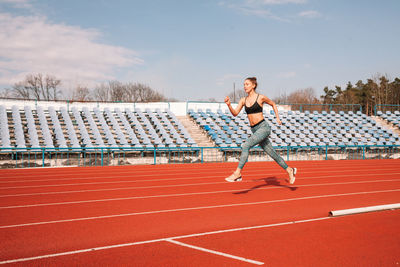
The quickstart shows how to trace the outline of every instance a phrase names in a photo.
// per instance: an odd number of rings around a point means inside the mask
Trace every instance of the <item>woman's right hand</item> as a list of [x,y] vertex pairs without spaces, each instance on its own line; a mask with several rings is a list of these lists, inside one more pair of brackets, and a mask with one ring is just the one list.
[[229,107],[231,104],[229,96],[227,96],[224,101]]

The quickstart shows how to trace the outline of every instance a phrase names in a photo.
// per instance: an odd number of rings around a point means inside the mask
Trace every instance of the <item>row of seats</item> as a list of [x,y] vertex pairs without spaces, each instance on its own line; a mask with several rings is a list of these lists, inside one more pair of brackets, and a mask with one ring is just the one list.
[[65,107],[61,107],[60,109],[62,117],[65,123],[67,129],[68,137],[72,147],[79,147],[79,142],[75,131],[71,120],[67,110]]
[[26,143],[25,144],[25,139],[20,115],[19,110],[16,106],[13,106],[12,109],[12,115],[14,123],[14,133],[16,141],[16,147],[19,148],[24,148]]
[[[74,106],[69,113],[64,106],[58,111],[53,107],[49,107],[46,114],[41,105],[37,107],[35,114],[28,105],[21,111],[15,105],[12,110],[12,119],[8,122],[7,111],[2,105],[0,111],[0,147],[11,147],[11,143],[9,131],[9,126],[15,129],[15,146],[22,148],[32,147],[37,148],[43,147],[50,148],[58,147],[63,148],[72,147],[77,148],[82,147],[86,149],[94,147],[131,148],[149,148],[160,147],[179,148],[198,147],[187,131],[170,110],[162,111],[158,108],[155,112],[148,109],[143,112],[139,109],[132,110],[127,107],[123,113],[118,107],[113,111],[106,107],[102,112],[98,107],[91,110],[87,107],[83,107],[81,111]],[[21,119],[23,113],[27,121],[26,126],[29,143],[25,144],[25,136]],[[39,131],[41,133],[43,141],[39,142]],[[60,119],[65,122],[62,126]],[[36,122],[34,115],[38,115]],[[40,130],[36,130],[38,125]]]
[[56,141],[59,147],[63,148],[67,148],[68,147],[65,139],[64,134],[61,127],[60,123],[55,110],[54,107],[49,107],[48,111],[54,127],[54,130]]
[[384,114],[382,111],[378,111],[377,113],[377,117],[378,116],[390,123],[392,123],[395,127],[400,128],[400,111],[394,111],[393,113],[390,111],[386,111]]
[[[127,119],[118,107],[117,109],[116,107],[115,111],[120,119],[122,121],[125,132],[128,133],[129,141],[130,139],[131,146],[136,147],[140,147],[140,142],[136,136],[136,135],[133,130],[130,123],[129,123]],[[136,121],[136,118],[130,110],[127,110],[126,112],[127,116],[133,120],[133,117]],[[142,126],[139,123],[140,127]]]
[[[14,128],[15,146],[19,148],[26,148],[25,133],[31,147],[61,148],[74,147],[120,147],[151,148],[155,146],[176,148],[177,147],[197,147],[196,143],[190,136],[185,128],[170,110],[149,110],[132,109],[127,108],[123,111],[116,107],[113,111],[106,107],[103,112],[97,108],[90,110],[86,106],[80,111],[74,106],[69,113],[64,106],[58,111],[51,107],[45,112],[41,106],[37,106],[36,113],[38,120],[35,121],[34,112],[28,105],[21,111],[17,106],[13,106],[11,112],[12,121],[10,126],[6,109],[0,105],[0,147],[11,147],[9,127]],[[283,111],[279,113],[283,125],[277,125],[274,112],[264,110],[264,117],[271,126],[270,140],[274,146],[313,146],[330,145],[334,146],[369,145],[400,145],[400,139],[398,134],[381,126],[372,118],[360,112],[317,112]],[[188,111],[189,116],[201,126],[218,147],[238,147],[252,134],[246,114],[242,113],[235,117],[227,110],[218,110],[214,112],[208,108],[205,112],[201,109]],[[378,116],[394,124],[400,121],[400,112],[389,113],[378,112]],[[21,119],[21,112],[25,113],[27,133],[24,130]],[[37,126],[39,126],[43,141],[39,142]],[[60,118],[64,121],[65,126],[61,125]],[[49,122],[52,126],[52,130],[49,129]],[[78,127],[76,131],[74,124]]]
[[[271,126],[271,130],[270,140],[274,146],[322,146],[329,145],[333,146],[372,145],[400,145],[399,136],[394,132],[384,128],[376,123],[374,119],[365,115],[360,112],[355,113],[351,112],[347,113],[341,112],[307,112],[291,111],[278,113],[283,124],[281,126],[276,123],[275,115],[273,111],[269,112],[264,112],[264,117]],[[242,113],[234,118],[227,109],[224,113],[219,109],[217,112],[197,110],[197,112],[189,109],[189,114],[207,133],[217,146],[224,147],[235,147],[243,143],[251,134],[251,130],[248,123],[246,114]]]
[[49,129],[46,117],[42,107],[38,106],[40,107],[37,107],[37,113],[39,120],[40,126],[45,144],[46,149],[47,148],[54,148],[53,140],[52,140]]
[[30,143],[32,146],[33,147],[38,147],[40,146],[38,137],[36,127],[34,120],[33,113],[32,115],[32,110],[30,106],[25,106],[24,108],[25,114],[27,121],[28,132]]
[[[125,136],[121,130],[121,129],[118,124],[118,123],[113,114],[110,110],[109,108],[105,108],[105,110],[106,116],[111,123],[111,125],[114,131],[115,131],[120,144],[123,147],[130,147],[125,137]],[[108,127],[107,128],[108,130]]]
[[98,108],[94,108],[93,110],[98,121],[99,121],[103,131],[105,133],[105,137],[108,146],[115,147],[117,146],[117,143],[115,139],[114,138],[113,134],[112,134],[108,125],[104,118],[103,114]]
[[0,133],[1,147],[6,148],[11,147],[10,135],[9,134],[8,122],[7,113],[5,107],[1,106],[0,107]]
[[82,146],[89,147],[94,147],[94,146],[88,133],[85,125],[83,121],[80,113],[76,107],[74,107],[71,109],[74,117],[76,124],[77,122],[79,132],[81,136],[81,140],[82,142],[79,146],[75,146],[78,147]]
[[[96,123],[93,118],[91,113],[87,107],[82,108],[83,114],[82,114],[86,119],[89,124],[89,127],[93,135],[95,140],[95,144],[99,147],[104,147],[105,145],[99,131]],[[78,112],[77,116],[80,116]]]

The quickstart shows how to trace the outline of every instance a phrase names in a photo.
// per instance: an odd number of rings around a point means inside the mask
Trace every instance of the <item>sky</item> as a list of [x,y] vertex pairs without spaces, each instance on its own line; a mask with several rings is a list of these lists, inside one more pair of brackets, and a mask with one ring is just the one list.
[[23,80],[27,74],[40,73],[53,75],[62,80],[62,88],[66,95],[78,85],[93,88],[99,83],[114,80],[125,82],[139,82],[147,85],[169,98],[185,101],[207,100],[213,98],[220,101],[233,90],[234,83],[237,90],[242,90],[244,79],[251,76],[258,77],[258,91],[272,98],[304,88],[314,88],[317,96],[323,95],[323,87],[345,86],[349,81],[353,83],[381,74],[393,79],[400,76],[400,0],[394,0],[209,0],[95,0],[0,0],[0,88],[9,88],[15,83]]

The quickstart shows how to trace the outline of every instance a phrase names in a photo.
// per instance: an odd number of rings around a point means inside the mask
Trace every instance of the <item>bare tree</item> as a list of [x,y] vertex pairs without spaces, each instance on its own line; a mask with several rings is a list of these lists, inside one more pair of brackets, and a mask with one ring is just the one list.
[[138,99],[136,100],[139,102],[153,102],[166,101],[166,98],[161,94],[155,91],[148,86],[140,83],[136,83],[135,85],[136,87]]
[[129,83],[125,85],[126,93],[126,97],[127,101],[132,102],[137,102],[138,97],[139,99],[138,88],[137,83]]
[[45,80],[45,91],[46,93],[42,96],[47,100],[57,100],[60,93],[60,90],[59,92],[58,87],[61,83],[61,80],[55,78],[57,77],[50,75],[46,75]]
[[288,103],[288,97],[286,93],[283,93],[277,97],[273,98],[272,100],[277,104],[281,104]]
[[30,74],[25,77],[25,80],[14,84],[12,88],[12,92],[15,97],[19,97],[24,99],[28,99],[32,97],[37,100],[57,100],[60,93],[58,88],[62,82],[54,76],[50,75],[43,76],[43,74],[39,73],[37,74]]
[[5,88],[4,90],[0,92],[0,98],[10,98],[12,97],[12,93],[10,89],[9,88]]
[[122,83],[118,81],[109,81],[107,84],[103,83],[97,86],[96,87],[93,92],[93,99],[101,101],[114,101],[137,102],[152,102],[165,101],[167,100],[163,95],[152,89],[148,86],[140,83]]
[[304,89],[300,89],[293,92],[288,96],[288,102],[291,103],[310,104],[314,104],[319,103],[319,101],[316,96],[315,91],[313,88],[306,88]]
[[89,101],[91,100],[90,93],[89,89],[85,86],[78,85],[74,90],[73,92],[72,99],[74,101]]
[[106,84],[102,83],[102,84],[96,86],[94,90],[93,91],[93,98],[98,101],[109,101],[110,99],[110,93],[109,86]]
[[110,98],[111,101],[122,101],[127,99],[125,99],[126,93],[126,86],[122,83],[118,81],[109,81],[108,86],[109,86]]
[[30,99],[31,93],[31,91],[26,87],[24,82],[19,82],[14,84],[11,90],[12,92],[12,96],[15,97],[25,99]]

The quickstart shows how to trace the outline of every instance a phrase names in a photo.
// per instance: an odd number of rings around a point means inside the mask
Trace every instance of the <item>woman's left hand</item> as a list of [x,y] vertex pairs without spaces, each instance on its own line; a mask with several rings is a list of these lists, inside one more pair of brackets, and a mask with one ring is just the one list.
[[282,125],[282,123],[280,119],[278,117],[277,119],[277,123],[280,125]]

